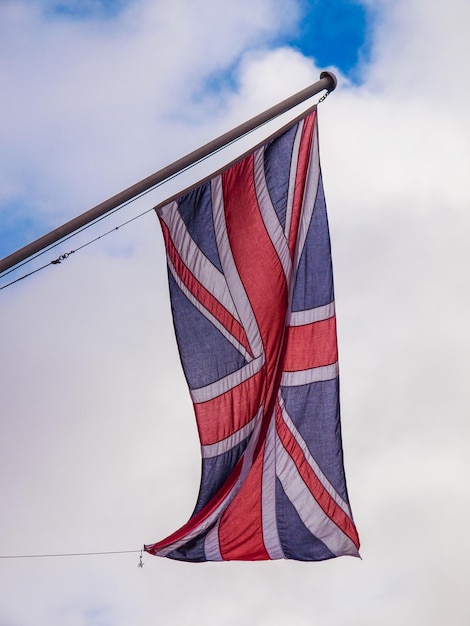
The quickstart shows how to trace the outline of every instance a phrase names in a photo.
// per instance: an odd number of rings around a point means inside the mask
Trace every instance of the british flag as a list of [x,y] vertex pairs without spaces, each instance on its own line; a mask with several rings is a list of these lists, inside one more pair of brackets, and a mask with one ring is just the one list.
[[184,526],[162,541],[144,547],[151,554],[187,561],[209,561],[287,559],[314,561],[345,555],[358,556],[359,540],[349,505],[344,472],[340,424],[338,362],[330,241],[319,159],[316,107],[308,115],[196,188],[157,208],[166,246],[173,320],[182,364],[194,406],[202,454],[201,486],[194,512]]

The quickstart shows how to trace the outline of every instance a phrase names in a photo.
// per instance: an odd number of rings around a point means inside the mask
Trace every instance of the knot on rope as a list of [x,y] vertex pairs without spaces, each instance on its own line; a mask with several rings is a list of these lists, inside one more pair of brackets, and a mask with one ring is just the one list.
[[60,264],[62,261],[67,259],[74,251],[70,251],[72,252],[62,254],[57,258],[56,259],[51,261],[51,264]]

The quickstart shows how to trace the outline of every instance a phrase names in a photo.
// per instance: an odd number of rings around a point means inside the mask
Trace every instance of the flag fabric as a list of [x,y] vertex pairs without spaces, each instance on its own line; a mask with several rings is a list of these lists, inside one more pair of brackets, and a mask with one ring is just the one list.
[[187,524],[165,539],[144,548],[153,555],[194,562],[211,561],[289,559],[316,561],[343,555],[358,556],[359,542],[349,503],[344,472],[340,422],[338,362],[333,281],[329,233],[318,151],[317,109],[215,176],[177,199],[156,208],[166,245],[171,303],[178,348],[195,411],[202,454],[201,486],[195,508]]

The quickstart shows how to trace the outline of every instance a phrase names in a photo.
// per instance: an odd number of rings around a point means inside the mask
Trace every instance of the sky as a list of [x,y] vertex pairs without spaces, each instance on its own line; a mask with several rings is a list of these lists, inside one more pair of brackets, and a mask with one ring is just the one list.
[[[469,388],[469,248],[470,88],[465,79],[470,46],[467,34],[470,12],[468,0],[369,0],[353,1],[256,0],[221,3],[214,0],[31,1],[1,0],[0,5],[0,257],[7,254],[313,82],[325,68],[336,73],[339,87],[319,106],[320,150],[332,241],[339,343],[343,441],[349,496],[362,544],[360,560],[346,557],[318,563],[279,562],[186,564],[144,555],[144,568],[138,568],[139,553],[55,558],[0,559],[0,626],[106,626],[278,624],[336,626],[466,626],[470,621],[468,594],[470,551],[466,535],[470,521]],[[179,361],[171,322],[163,242],[157,219],[148,209],[214,170],[245,143],[166,184],[36,261],[34,267],[83,245],[141,212],[146,214],[65,260],[0,291],[0,494],[0,556],[136,550],[167,535],[187,521],[198,493],[200,463],[196,426]]]

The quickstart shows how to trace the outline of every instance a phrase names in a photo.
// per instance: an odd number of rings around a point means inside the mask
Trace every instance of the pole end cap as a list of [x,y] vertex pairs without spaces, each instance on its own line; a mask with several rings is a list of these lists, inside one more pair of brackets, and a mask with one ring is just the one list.
[[333,73],[329,71],[322,71],[320,75],[320,79],[327,78],[328,78],[330,82],[330,86],[328,87],[328,91],[331,92],[336,88],[337,84],[337,79],[334,73]]

